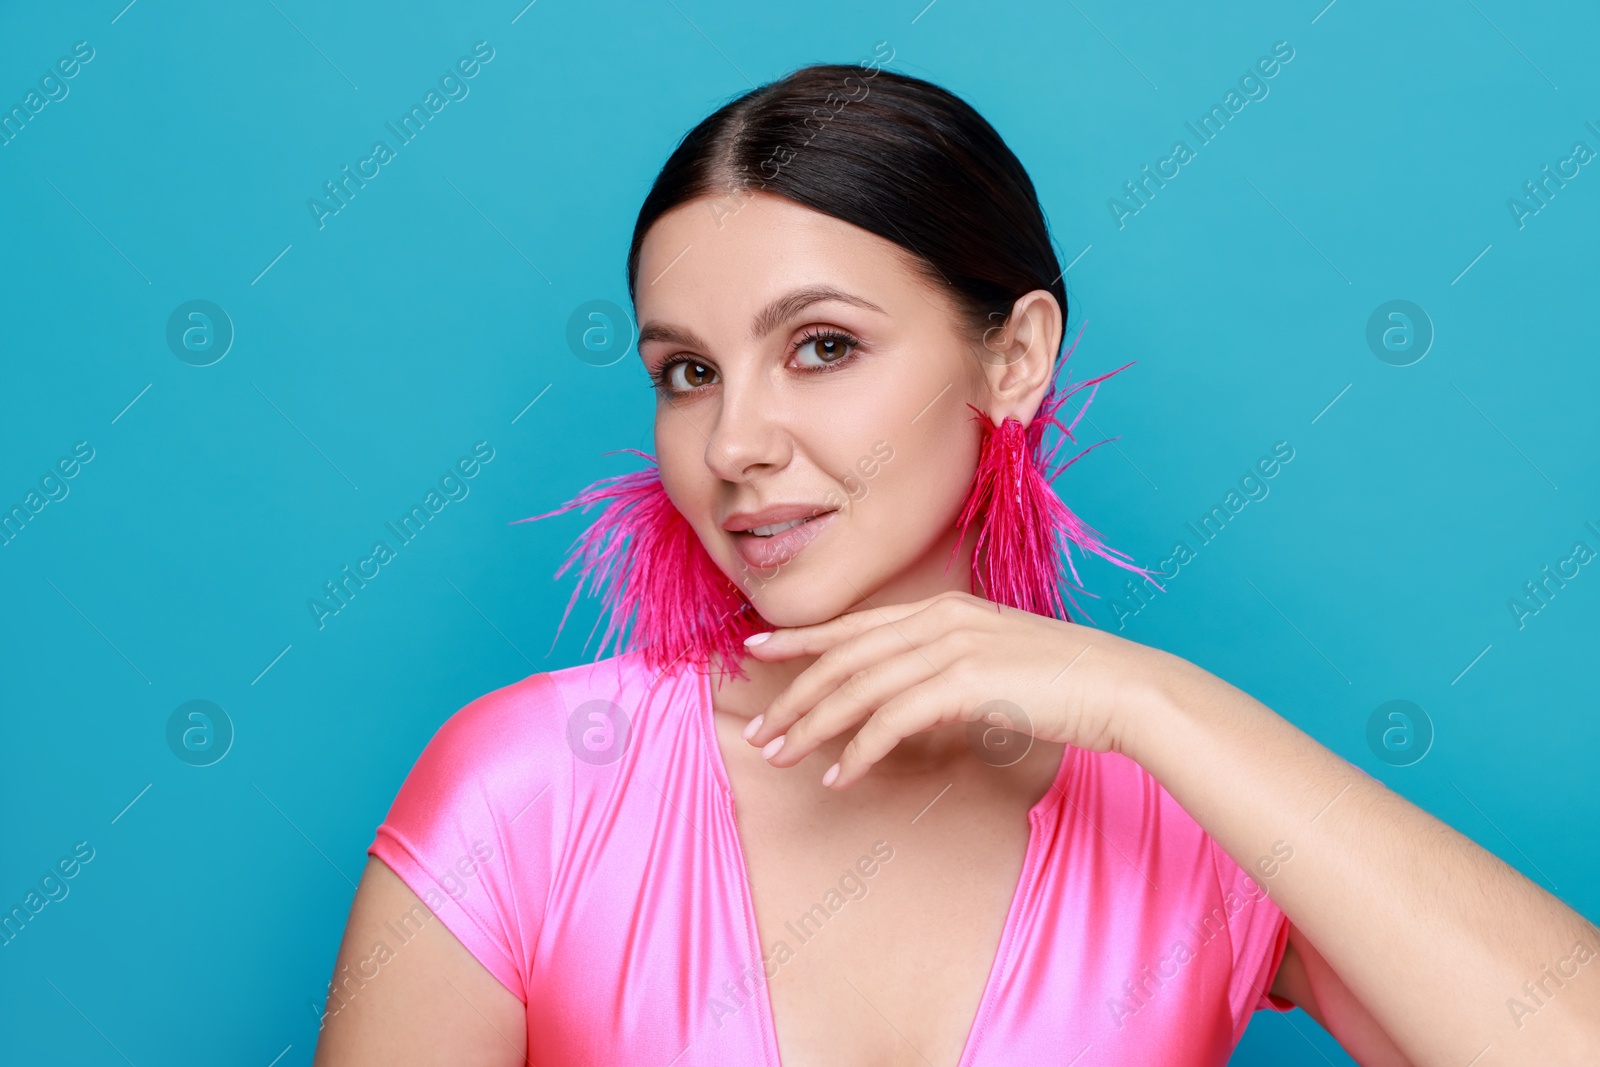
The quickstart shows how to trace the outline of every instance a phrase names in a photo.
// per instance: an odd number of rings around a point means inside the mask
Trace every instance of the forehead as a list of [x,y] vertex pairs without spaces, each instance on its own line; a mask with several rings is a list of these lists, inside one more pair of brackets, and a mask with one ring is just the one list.
[[744,331],[755,311],[772,299],[801,285],[830,285],[865,298],[891,315],[925,313],[930,305],[941,306],[937,292],[917,271],[913,258],[896,244],[844,221],[771,194],[744,192],[697,198],[667,212],[651,226],[641,246],[635,302],[641,324],[652,319],[694,319],[698,324],[719,323]]

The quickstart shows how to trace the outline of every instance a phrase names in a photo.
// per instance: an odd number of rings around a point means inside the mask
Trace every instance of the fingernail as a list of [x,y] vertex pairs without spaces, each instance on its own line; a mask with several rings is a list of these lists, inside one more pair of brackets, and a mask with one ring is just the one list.
[[762,756],[769,760],[781,749],[785,741],[786,735],[780,735],[769,742],[762,750]]
[[743,738],[748,741],[759,729],[764,719],[764,714],[759,714],[751,719],[743,731]]
[[826,787],[831,786],[838,776],[840,771],[840,765],[836,762],[826,771],[822,779],[822,784]]
[[772,636],[771,632],[758,633],[746,638],[744,641],[745,646],[749,647],[763,643]]

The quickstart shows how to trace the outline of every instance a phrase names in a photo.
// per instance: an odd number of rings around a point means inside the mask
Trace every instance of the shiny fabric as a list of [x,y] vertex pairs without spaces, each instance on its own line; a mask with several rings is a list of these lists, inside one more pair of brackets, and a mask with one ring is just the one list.
[[[526,1005],[528,1060],[540,1064],[780,1064],[770,1005],[758,938],[731,792],[714,730],[709,678],[683,665],[658,676],[637,651],[593,663],[534,675],[470,702],[442,725],[413,766],[368,851],[393,869],[490,973]],[[1030,837],[1022,872],[960,1065],[1058,1064],[1079,1067],[1144,1064],[1178,1067],[1225,1064],[1254,1010],[1292,1006],[1265,993],[1287,946],[1288,918],[1141,766],[1123,756],[1067,747],[1054,787],[1029,811]]]

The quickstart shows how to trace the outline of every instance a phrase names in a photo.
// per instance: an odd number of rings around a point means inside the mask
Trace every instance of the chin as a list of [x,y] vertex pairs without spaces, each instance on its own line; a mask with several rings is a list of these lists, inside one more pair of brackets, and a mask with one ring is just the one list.
[[836,603],[819,588],[817,582],[796,574],[781,574],[776,578],[770,580],[757,592],[746,594],[761,617],[776,627],[800,627],[828,621],[844,611],[855,598],[847,598]]

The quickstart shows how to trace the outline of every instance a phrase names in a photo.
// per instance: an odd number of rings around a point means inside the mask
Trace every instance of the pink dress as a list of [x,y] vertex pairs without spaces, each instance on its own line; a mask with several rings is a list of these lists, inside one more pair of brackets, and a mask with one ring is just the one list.
[[[760,947],[728,779],[714,733],[709,678],[681,666],[657,677],[636,652],[533,676],[478,698],[445,721],[419,757],[367,851],[393,869],[486,969],[525,1004],[528,1060],[541,1064],[780,1064],[765,976],[775,971],[776,946]],[[1138,764],[1127,758],[1068,746],[1053,788],[1029,812],[1030,836],[1022,871],[960,1064],[1159,1065],[1224,1065],[1255,1010],[1293,1006],[1266,993],[1285,950],[1289,921],[1268,896]],[[389,925],[397,943],[415,929]],[[894,847],[886,841],[861,875]]]

